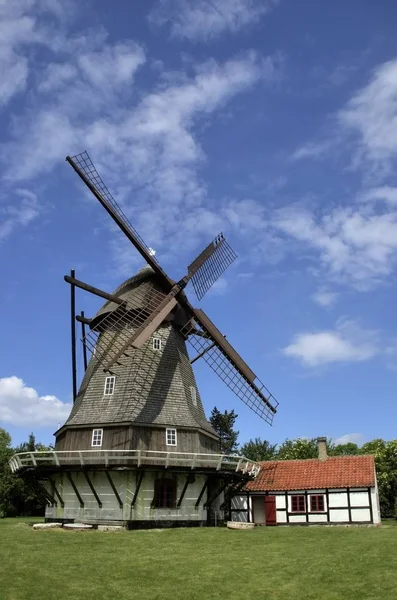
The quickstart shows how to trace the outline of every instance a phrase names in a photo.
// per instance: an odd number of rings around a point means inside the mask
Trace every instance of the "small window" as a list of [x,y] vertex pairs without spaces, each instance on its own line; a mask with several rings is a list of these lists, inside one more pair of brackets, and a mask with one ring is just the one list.
[[177,485],[175,480],[171,479],[160,479],[155,482],[155,486],[153,502],[153,506],[156,508],[175,508],[176,503],[176,499]]
[[161,350],[162,348],[162,341],[161,339],[156,337],[157,338],[153,338],[153,349],[156,350]]
[[176,429],[166,429],[166,445],[169,446],[176,446],[177,444],[177,433]]
[[92,447],[102,447],[103,430],[104,429],[93,429],[92,436]]
[[324,499],[324,495],[311,495],[310,498],[310,511],[313,512],[324,512],[325,508]]
[[195,387],[194,386],[190,386],[190,392],[192,401],[194,406],[197,406],[197,392]]
[[104,389],[104,395],[111,395],[114,393],[115,385],[115,376],[108,376],[110,377],[106,377]]
[[291,496],[291,512],[295,512],[297,513],[301,512],[305,512],[306,510],[305,496],[303,495],[295,495]]

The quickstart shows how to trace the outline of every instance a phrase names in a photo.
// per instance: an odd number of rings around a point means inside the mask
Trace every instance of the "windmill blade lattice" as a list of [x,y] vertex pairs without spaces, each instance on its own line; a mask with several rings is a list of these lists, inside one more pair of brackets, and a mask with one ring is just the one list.
[[157,308],[167,295],[156,289],[137,288],[135,292],[133,301],[124,301],[115,309],[104,316],[96,327],[87,333],[83,341],[99,363],[103,366],[104,370],[108,370],[109,365],[113,364],[115,358],[128,343],[134,330],[138,329],[146,320],[149,315]]
[[[269,424],[272,424],[278,403],[266,387],[254,374],[245,376],[242,370],[246,367],[250,371],[236,351],[226,342],[221,345],[229,346],[234,356],[224,350],[219,343],[219,336],[214,337],[198,316],[200,314],[204,315],[203,311],[194,310],[194,318],[189,320],[187,324],[182,328],[182,332],[196,352],[198,356],[202,357],[211,368],[230,389],[253,411]],[[242,368],[237,364],[240,360],[242,364]]]
[[221,232],[188,268],[188,274],[190,275],[194,290],[198,299],[201,300],[205,294],[237,257],[237,255],[227,242]]

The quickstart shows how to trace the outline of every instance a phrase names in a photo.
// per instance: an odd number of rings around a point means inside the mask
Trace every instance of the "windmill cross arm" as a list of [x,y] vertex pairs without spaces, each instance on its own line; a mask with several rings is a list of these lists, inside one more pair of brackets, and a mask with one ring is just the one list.
[[65,275],[64,280],[68,283],[93,294],[120,305],[125,304],[125,301],[114,295],[106,292],[79,280],[72,277]]

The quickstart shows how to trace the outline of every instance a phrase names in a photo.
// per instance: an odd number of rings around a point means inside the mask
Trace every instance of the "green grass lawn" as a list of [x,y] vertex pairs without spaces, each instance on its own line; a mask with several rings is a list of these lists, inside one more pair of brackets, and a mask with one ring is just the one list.
[[397,596],[397,528],[389,523],[379,528],[282,528],[256,528],[250,531],[233,531],[221,528],[118,532],[77,532],[62,530],[34,531],[28,524],[28,519],[0,519],[0,600],[123,600],[127,599],[152,600],[205,600],[220,599],[241,600],[283,599],[348,600],[395,600]]

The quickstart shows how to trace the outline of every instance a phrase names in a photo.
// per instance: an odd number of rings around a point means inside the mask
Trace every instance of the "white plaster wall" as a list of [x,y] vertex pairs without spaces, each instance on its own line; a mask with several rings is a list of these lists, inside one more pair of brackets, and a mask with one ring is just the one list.
[[378,487],[376,479],[375,480],[376,483],[375,487],[371,488],[371,497],[373,513],[373,522],[377,524],[381,522],[380,510],[379,499]]
[[309,513],[309,522],[312,523],[320,523],[327,522],[327,514],[317,513]]
[[282,511],[277,511],[277,523],[280,524],[287,523],[287,517],[286,512]]
[[292,523],[306,523],[306,515],[304,514],[299,514],[297,513],[289,516],[289,522]]
[[349,511],[346,509],[334,510],[330,509],[330,522],[349,522]]
[[286,508],[286,504],[285,495],[281,495],[281,494],[276,496],[276,509],[282,509]]
[[369,504],[368,492],[366,491],[361,491],[359,492],[355,491],[351,491],[350,494],[350,501],[351,507],[358,506],[368,506]]
[[370,509],[357,509],[357,508],[351,510],[352,517],[352,521],[355,522],[370,522],[371,518],[370,513]]
[[338,493],[330,493],[329,496],[329,507],[330,509],[334,507],[347,507],[348,503],[347,492],[340,492],[336,490],[334,490]]

